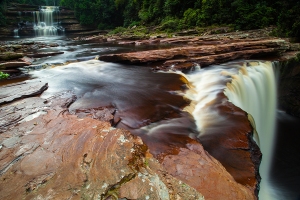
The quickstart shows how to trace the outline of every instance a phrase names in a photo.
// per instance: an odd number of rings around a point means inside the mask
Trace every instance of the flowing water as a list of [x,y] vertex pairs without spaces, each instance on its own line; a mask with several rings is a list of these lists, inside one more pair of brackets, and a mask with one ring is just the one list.
[[[228,126],[235,127],[237,124],[229,124],[228,119],[213,107],[215,101],[223,91],[233,103],[251,114],[253,118],[252,123],[256,128],[259,136],[256,140],[259,144],[264,155],[261,167],[262,182],[260,193],[260,199],[266,200],[271,199],[283,199],[283,193],[288,200],[300,193],[295,189],[277,183],[284,183],[285,177],[279,176],[278,171],[282,163],[278,161],[283,158],[284,154],[280,153],[281,145],[277,141],[274,152],[280,152],[272,157],[276,109],[276,83],[272,63],[255,61],[240,61],[204,68],[197,67],[187,74],[178,73],[152,72],[148,67],[123,65],[103,62],[93,59],[95,55],[133,51],[139,51],[145,49],[158,48],[153,46],[142,47],[122,46],[111,44],[101,44],[82,42],[67,41],[65,37],[54,37],[50,38],[40,37],[30,40],[39,41],[57,42],[61,46],[48,49],[41,49],[37,51],[63,51],[65,54],[34,60],[35,65],[47,63],[49,67],[45,69],[30,71],[31,79],[39,79],[49,83],[49,89],[43,93],[41,97],[48,98],[55,94],[70,91],[74,93],[79,98],[70,108],[70,113],[77,113],[82,110],[89,110],[101,107],[111,108],[115,110],[115,118],[120,119],[114,123],[118,128],[125,128],[144,138],[153,148],[152,153],[158,154],[164,151],[170,146],[183,146],[185,138],[205,138],[211,132],[219,132]],[[286,121],[282,120],[278,122],[283,128]],[[292,171],[297,171],[300,166],[296,164]],[[296,139],[290,143],[300,144]],[[296,195],[290,196],[285,194],[291,192]],[[300,182],[296,181],[289,181],[296,185]],[[300,175],[296,173],[296,177],[300,178]],[[187,106],[190,99],[191,105]],[[295,145],[294,150],[300,145]],[[279,119],[287,119],[286,116]],[[225,101],[226,97],[220,100]],[[285,138],[280,136],[281,140]]]
[[19,30],[18,29],[14,29],[14,36],[15,38],[19,38]]
[[270,62],[248,62],[242,67],[241,67],[238,74],[232,76],[233,79],[231,83],[228,83],[225,92],[230,101],[253,116],[254,122],[253,124],[259,136],[259,144],[263,157],[260,168],[260,172],[262,177],[262,181],[260,187],[260,193],[259,195],[261,199],[271,199],[268,183],[269,182],[269,178],[268,174],[270,170],[271,159],[274,141],[276,108],[276,81],[272,63]]
[[[34,18],[33,26],[35,32],[35,36],[54,36],[58,35],[58,30],[62,30],[63,32],[63,28],[59,26],[59,7],[57,6],[42,6],[39,11],[37,11],[33,12],[33,20]],[[56,18],[56,22],[55,20]]]

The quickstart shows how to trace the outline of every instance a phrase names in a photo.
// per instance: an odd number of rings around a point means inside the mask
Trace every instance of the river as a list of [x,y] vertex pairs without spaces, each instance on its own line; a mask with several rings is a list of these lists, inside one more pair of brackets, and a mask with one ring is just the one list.
[[[237,74],[245,61],[233,62],[218,66],[211,66],[204,69],[197,68],[186,74],[171,72],[153,72],[148,66],[135,66],[109,63],[93,60],[95,56],[112,53],[117,53],[137,51],[161,48],[165,48],[169,46],[149,46],[118,45],[111,43],[101,44],[89,41],[73,41],[63,36],[46,37],[25,38],[30,41],[52,43],[59,43],[58,47],[36,50],[40,52],[65,52],[56,56],[36,59],[33,64],[38,65],[47,63],[49,68],[29,71],[29,77],[15,80],[19,81],[40,79],[49,83],[49,89],[40,96],[46,99],[61,92],[72,92],[79,98],[69,107],[70,113],[76,113],[83,118],[88,115],[86,111],[90,112],[104,106],[115,111],[115,118],[112,124],[119,128],[125,128],[142,137],[147,143],[152,145],[152,153],[158,154],[164,151],[169,146],[181,146],[185,137],[196,138],[206,138],[204,129],[209,131],[214,130],[221,131],[228,123],[225,118],[215,112],[207,105],[216,98],[217,94],[226,88],[226,83],[231,80],[229,74]],[[259,126],[271,129],[263,132],[271,131],[271,135],[259,135],[261,145],[268,143],[270,152],[266,153],[262,162],[270,163],[266,170],[262,169],[262,189],[259,199],[294,200],[300,199],[300,160],[297,154],[300,150],[299,146],[300,137],[297,130],[300,120],[292,117],[274,107],[272,111],[264,109],[271,101],[260,97],[257,102],[252,103],[252,107],[257,107],[260,102],[264,106],[258,109],[254,114],[233,100],[232,102],[251,113]],[[195,107],[190,110],[186,107],[191,101],[195,103]],[[257,91],[243,91],[255,97]],[[269,118],[275,125],[262,121]],[[22,38],[9,39],[14,41],[25,40]],[[2,81],[2,86],[13,81]],[[192,87],[196,91],[192,93],[187,89]],[[277,97],[266,94],[271,100]],[[245,97],[241,102],[247,101],[251,97]],[[261,94],[270,89],[267,87]],[[265,127],[268,123],[272,127]]]

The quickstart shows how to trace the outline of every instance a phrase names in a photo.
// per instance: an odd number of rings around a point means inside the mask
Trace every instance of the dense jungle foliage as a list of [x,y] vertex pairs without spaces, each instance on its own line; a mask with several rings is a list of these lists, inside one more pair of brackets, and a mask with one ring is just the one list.
[[[277,33],[281,36],[297,37],[300,38],[300,1],[294,0],[287,1],[281,0],[222,0],[17,0],[12,2],[42,5],[60,5],[75,10],[76,17],[79,19],[81,24],[94,26],[100,29],[109,29],[121,26],[126,27],[130,27],[136,25],[144,25],[148,26],[159,25],[163,29],[167,31],[176,31],[191,28],[196,26],[201,27],[215,25],[230,25],[238,30],[243,30],[261,28],[272,25],[278,26]],[[5,24],[5,19],[3,13],[5,10],[5,4],[12,1],[5,0],[1,0],[0,24]]]

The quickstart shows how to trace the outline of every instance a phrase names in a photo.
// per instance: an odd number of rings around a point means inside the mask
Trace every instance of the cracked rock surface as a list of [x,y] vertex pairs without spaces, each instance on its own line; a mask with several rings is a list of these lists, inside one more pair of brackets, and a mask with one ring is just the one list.
[[[162,168],[153,158],[146,158],[147,148],[139,137],[132,136],[128,131],[112,128],[110,123],[88,118],[79,119],[77,116],[64,113],[64,108],[58,106],[54,109],[30,121],[22,123],[1,134],[0,140],[2,144],[0,153],[1,179],[0,186],[1,190],[0,199],[115,199],[119,198],[136,199],[170,199],[170,191],[177,194],[176,199],[202,199],[202,195],[194,189],[187,185],[183,189],[175,177],[165,178],[167,173]],[[156,165],[155,169],[151,169],[149,162]],[[171,190],[169,185],[170,181],[174,182]],[[194,197],[186,198],[187,194]]]

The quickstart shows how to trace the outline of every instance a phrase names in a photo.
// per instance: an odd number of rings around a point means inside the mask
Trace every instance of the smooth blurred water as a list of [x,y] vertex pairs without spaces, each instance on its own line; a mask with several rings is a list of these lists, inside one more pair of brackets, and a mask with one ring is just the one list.
[[251,114],[255,122],[255,127],[259,137],[259,146],[263,155],[262,161],[260,167],[260,173],[262,178],[259,195],[260,199],[272,199],[272,192],[269,185],[270,178],[269,173],[271,165],[273,151],[275,130],[275,121],[277,102],[277,85],[272,62],[255,62],[253,61],[245,63],[245,65],[241,67],[238,74],[232,75],[233,81],[227,84],[227,87],[224,92],[226,94],[230,101],[247,112]]
[[[212,129],[222,130],[221,124],[226,124],[226,120],[213,110],[210,106],[220,92],[226,89],[226,93],[234,103],[249,112],[255,120],[257,130],[260,135],[260,144],[264,155],[262,165],[273,163],[268,167],[262,167],[261,171],[263,179],[259,198],[264,200],[273,199],[299,200],[300,161],[298,154],[300,150],[299,125],[300,121],[279,112],[275,122],[276,102],[276,90],[272,87],[276,85],[271,75],[271,68],[269,63],[243,61],[227,63],[220,66],[213,66],[202,69],[199,68],[189,74],[155,73],[145,66],[133,66],[101,62],[93,59],[96,55],[146,50],[166,47],[148,46],[127,46],[115,44],[68,40],[65,36],[57,36],[53,37],[21,38],[10,38],[16,42],[27,41],[54,43],[58,43],[59,47],[54,47],[42,49],[36,49],[35,52],[65,52],[56,56],[36,59],[33,64],[39,64],[46,63],[55,67],[30,72],[32,79],[39,79],[49,83],[49,88],[41,97],[47,98],[56,93],[67,91],[73,91],[79,99],[70,108],[71,113],[79,109],[87,109],[105,106],[116,107],[117,115],[121,120],[117,127],[129,129],[139,135],[146,135],[145,139],[154,146],[157,153],[162,151],[157,144],[165,143],[170,146],[183,145],[186,137],[195,138],[200,134],[205,134],[205,130]],[[232,79],[242,85],[235,86],[225,84]],[[185,84],[194,86],[187,90],[180,88]],[[186,98],[192,100],[192,104],[182,110],[187,103]],[[276,137],[274,153],[271,145]],[[276,136],[274,129],[276,122],[278,127]],[[250,66],[242,66],[246,62]],[[189,82],[182,79],[183,75]],[[265,111],[266,107],[271,110]]]

